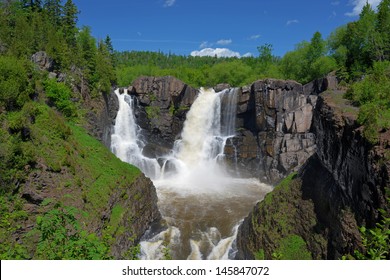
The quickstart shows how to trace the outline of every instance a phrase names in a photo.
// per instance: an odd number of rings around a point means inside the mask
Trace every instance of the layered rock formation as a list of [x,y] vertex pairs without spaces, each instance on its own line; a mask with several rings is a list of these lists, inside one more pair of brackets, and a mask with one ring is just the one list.
[[378,146],[372,147],[362,136],[360,129],[355,120],[353,109],[340,100],[340,93],[334,92],[328,92],[319,96],[313,119],[313,132],[316,136],[316,153],[308,160],[295,178],[277,187],[273,193],[255,207],[253,211],[245,220],[239,230],[237,241],[238,251],[237,258],[253,259],[258,252],[263,252],[264,258],[272,258],[275,251],[281,241],[291,235],[298,235],[305,240],[307,248],[315,259],[337,259],[344,255],[350,254],[361,246],[360,234],[357,226],[365,225],[372,228],[379,218],[378,209],[383,208],[389,213],[386,202],[390,184],[389,178],[390,170],[390,165],[386,158],[385,150],[389,148],[388,140],[389,135],[381,135],[382,140]]
[[227,150],[231,160],[233,156],[233,150],[239,164],[252,175],[256,175],[264,181],[274,183],[279,181],[292,171],[298,169],[315,151],[314,135],[310,131],[314,107],[317,99],[317,95],[304,94],[302,85],[293,81],[287,81],[268,79],[253,83],[250,87],[243,87],[239,93],[237,114],[238,122],[238,129],[237,136],[231,142],[231,148]]

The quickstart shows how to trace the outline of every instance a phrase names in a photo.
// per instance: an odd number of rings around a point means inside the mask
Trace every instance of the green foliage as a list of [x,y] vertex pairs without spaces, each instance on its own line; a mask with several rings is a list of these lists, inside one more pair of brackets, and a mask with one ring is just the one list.
[[327,52],[326,48],[326,44],[319,32],[316,32],[313,36],[310,43],[304,41],[297,45],[294,51],[289,52],[281,59],[281,71],[286,78],[296,80],[305,83],[325,75],[337,68],[336,60],[329,56],[324,56]]
[[356,259],[364,260],[367,259],[371,260],[390,259],[390,219],[386,213],[383,209],[381,212],[383,219],[377,223],[375,228],[369,229],[364,226],[360,228],[362,238],[363,252],[356,250],[355,255]]
[[105,44],[107,43],[103,42],[104,41],[99,41],[97,54],[96,55],[96,71],[93,80],[97,82],[95,82],[96,89],[100,92],[109,93],[111,89],[111,85],[116,82],[116,78],[112,59],[109,48],[113,47]]
[[96,259],[108,259],[109,247],[105,244],[94,234],[89,234],[82,229],[76,217],[78,210],[72,207],[68,207],[57,204],[54,209],[46,213],[42,216],[38,216],[35,232],[40,237],[34,257],[38,259],[48,259],[52,260],[61,259]]
[[346,96],[348,98],[355,102],[360,108],[358,119],[359,122],[364,125],[364,135],[371,143],[376,143],[378,136],[378,132],[383,129],[390,129],[390,62],[386,61],[384,62],[378,62],[374,63],[373,67],[368,73],[364,79],[353,84]]
[[46,95],[51,103],[61,112],[67,117],[77,117],[77,107],[71,99],[72,95],[72,91],[63,83],[58,83],[53,79],[49,79],[44,82],[45,87]]
[[32,92],[32,88],[30,84],[29,79],[28,67],[26,67],[26,62],[18,59],[14,57],[4,56],[0,56],[0,114],[2,110],[2,108],[9,111],[21,108],[25,102],[29,100],[29,96]]
[[255,253],[255,259],[258,260],[265,260],[265,253],[263,249],[261,249]]
[[145,109],[149,120],[155,119],[159,117],[160,111],[160,107],[156,106],[147,106],[149,107],[145,107],[147,108]]
[[16,200],[14,203],[16,207],[13,206],[11,200],[0,194],[0,259],[2,260],[11,259],[15,260],[26,259],[28,258],[28,253],[26,247],[19,243],[14,240],[13,236],[17,231],[21,229],[21,223],[27,219],[28,215],[26,211],[20,209]]
[[273,259],[288,260],[312,260],[311,253],[307,250],[306,243],[300,236],[296,235],[290,235],[280,240],[279,245],[275,252],[273,254]]

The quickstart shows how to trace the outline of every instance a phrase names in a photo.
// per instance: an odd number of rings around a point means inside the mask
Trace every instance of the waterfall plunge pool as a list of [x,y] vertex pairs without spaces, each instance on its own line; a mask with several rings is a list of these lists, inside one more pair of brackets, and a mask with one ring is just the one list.
[[187,114],[181,137],[176,142],[171,152],[165,156],[165,163],[161,166],[156,159],[148,158],[142,155],[142,150],[145,145],[140,136],[141,131],[134,118],[134,97],[116,92],[119,102],[119,109],[112,137],[112,151],[122,160],[139,167],[153,182],[156,187],[158,198],[158,207],[168,227],[159,233],[148,232],[141,244],[141,259],[162,259],[166,258],[181,259],[229,259],[235,257],[235,240],[239,224],[249,213],[257,202],[263,199],[266,193],[273,189],[255,179],[245,179],[233,176],[227,172],[223,162],[224,149],[226,140],[234,136],[237,96],[234,89],[217,92],[210,90],[200,89],[199,94]]

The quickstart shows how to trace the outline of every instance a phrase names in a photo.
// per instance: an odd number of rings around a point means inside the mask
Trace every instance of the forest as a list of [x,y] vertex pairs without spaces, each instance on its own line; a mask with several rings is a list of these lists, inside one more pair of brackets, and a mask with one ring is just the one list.
[[[112,258],[108,252],[110,231],[104,237],[99,237],[85,230],[76,218],[78,209],[57,205],[37,220],[30,238],[39,241],[37,246],[21,244],[12,239],[13,234],[19,230],[18,221],[27,219],[27,213],[22,209],[18,188],[26,179],[30,170],[40,164],[44,148],[49,149],[56,145],[65,145],[64,155],[74,148],[63,144],[80,132],[73,126],[85,123],[86,108],[85,103],[87,99],[100,98],[110,93],[113,87],[130,85],[140,75],[157,76],[172,75],[194,87],[211,86],[222,83],[238,86],[248,85],[254,81],[265,78],[290,79],[304,84],[332,72],[336,73],[341,85],[347,90],[345,96],[354,105],[360,107],[358,121],[364,128],[364,135],[373,144],[377,143],[379,132],[390,129],[390,0],[382,0],[376,11],[367,2],[358,19],[334,30],[328,38],[324,38],[320,32],[315,32],[310,40],[297,43],[295,49],[288,52],[282,57],[273,55],[273,46],[269,44],[259,45],[257,56],[238,58],[196,57],[155,52],[115,51],[109,35],[103,40],[97,40],[91,34],[91,28],[87,26],[78,27],[78,9],[72,0],[1,0],[0,5],[0,229],[0,259],[26,259],[30,258],[51,259],[63,258],[70,259],[99,259]],[[49,71],[57,74],[57,79],[51,79],[46,72],[39,71],[31,60],[32,55],[43,50],[53,60]],[[53,170],[60,171],[63,164],[72,167],[73,162],[60,162],[62,154],[47,155],[45,163]],[[58,142],[48,143],[50,136]],[[37,149],[38,142],[47,145]],[[70,225],[66,230],[63,223]],[[63,78],[58,80],[60,72]]]

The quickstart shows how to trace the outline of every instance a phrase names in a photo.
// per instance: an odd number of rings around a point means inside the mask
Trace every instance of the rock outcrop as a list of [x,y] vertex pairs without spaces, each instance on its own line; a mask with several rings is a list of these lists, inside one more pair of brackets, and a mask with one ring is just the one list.
[[40,52],[37,52],[31,56],[31,61],[37,66],[39,70],[44,71],[53,71],[54,67],[54,60],[50,57],[48,56],[46,52],[42,51],[38,51]]
[[103,143],[106,147],[110,148],[111,144],[111,140],[112,128],[115,123],[116,116],[119,109],[119,102],[115,94],[112,90],[109,94],[103,94],[101,98],[87,101],[89,109],[86,115],[87,122],[86,127],[90,134]]
[[315,259],[337,259],[344,255],[351,254],[361,246],[360,234],[357,226],[373,227],[379,218],[378,209],[383,208],[389,213],[388,205],[386,201],[390,187],[390,165],[386,157],[385,151],[389,149],[389,132],[383,134],[379,145],[372,147],[363,137],[360,128],[355,121],[356,117],[350,112],[355,110],[340,100],[339,93],[335,92],[327,92],[319,96],[313,118],[312,132],[316,135],[315,143],[317,147],[316,152],[302,167],[295,179],[286,181],[256,206],[252,212],[245,220],[239,230],[237,240],[238,253],[236,258],[253,259],[259,251],[266,258],[271,258],[281,240],[291,235],[298,235],[305,240],[307,248]]
[[273,183],[278,182],[292,171],[297,170],[315,151],[315,138],[311,130],[313,111],[317,99],[317,95],[304,94],[302,85],[293,81],[268,79],[255,82],[249,87],[243,87],[239,93],[237,112],[237,136],[230,142],[232,146],[227,148],[228,158],[237,160],[239,166],[252,176],[256,174],[261,180]]
[[151,157],[157,157],[165,153],[173,147],[173,143],[181,133],[186,114],[194,101],[198,91],[182,82],[182,81],[170,76],[164,77],[141,77],[135,80],[132,85],[128,89],[128,94],[136,96],[138,103],[135,109],[135,116],[138,124],[142,129],[142,134],[146,141],[147,145],[144,149],[145,155]]

